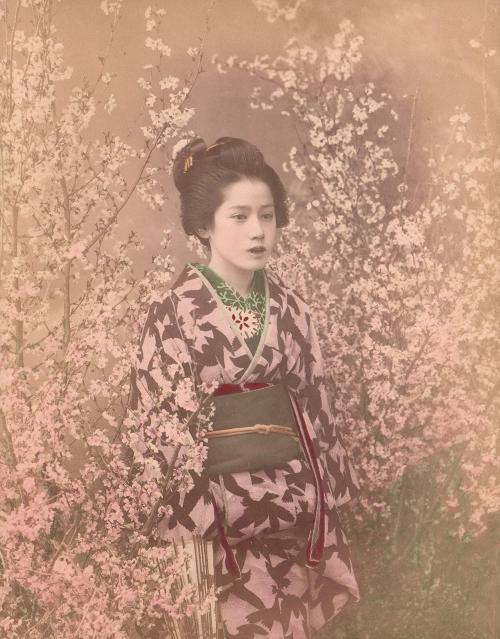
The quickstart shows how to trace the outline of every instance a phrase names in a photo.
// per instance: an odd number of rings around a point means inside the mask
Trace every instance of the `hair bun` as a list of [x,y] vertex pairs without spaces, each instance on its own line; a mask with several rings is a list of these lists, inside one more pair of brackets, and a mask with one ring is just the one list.
[[207,155],[211,157],[216,155],[217,161],[220,165],[229,167],[238,166],[244,169],[255,170],[263,167],[265,163],[263,155],[257,147],[247,141],[240,138],[228,137],[220,137],[211,145],[206,150]]
[[196,160],[196,158],[202,156],[207,149],[205,141],[201,137],[196,137],[178,151],[173,161],[173,167],[172,172],[175,185],[178,190],[181,192],[185,183],[186,174],[190,167]]

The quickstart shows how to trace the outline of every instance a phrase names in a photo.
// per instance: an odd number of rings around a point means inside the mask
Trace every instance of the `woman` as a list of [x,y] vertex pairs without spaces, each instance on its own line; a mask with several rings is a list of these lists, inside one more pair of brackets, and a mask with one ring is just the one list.
[[[188,263],[162,302],[152,304],[142,333],[134,382],[133,406],[140,405],[144,393],[158,384],[148,372],[155,353],[165,363],[188,364],[202,382],[219,382],[219,395],[229,394],[248,409],[249,402],[259,411],[264,405],[258,392],[285,387],[296,431],[273,440],[262,435],[263,430],[245,436],[271,459],[277,454],[278,463],[260,468],[254,456],[250,470],[234,470],[250,454],[248,446],[233,448],[239,437],[209,438],[209,448],[218,446],[234,471],[212,464],[212,472],[197,478],[192,490],[183,495],[176,493],[169,501],[169,514],[159,522],[159,531],[164,540],[197,531],[214,541],[216,586],[220,586],[219,607],[225,639],[268,637],[275,639],[309,639],[345,606],[359,600],[359,593],[337,508],[358,494],[359,487],[331,413],[325,385],[322,356],[308,305],[292,288],[264,267],[276,241],[277,229],[288,224],[286,193],[278,176],[255,146],[241,139],[223,137],[207,148],[199,137],[185,146],[175,158],[173,173],[180,196],[183,228],[188,235],[196,234],[210,252],[208,264]],[[286,444],[292,452],[282,458]],[[275,421],[274,407],[267,422]],[[279,424],[275,433],[286,433]]]

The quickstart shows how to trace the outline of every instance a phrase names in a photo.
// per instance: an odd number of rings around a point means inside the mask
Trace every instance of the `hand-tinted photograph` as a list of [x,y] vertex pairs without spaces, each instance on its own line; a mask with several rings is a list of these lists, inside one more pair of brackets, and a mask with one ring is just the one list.
[[499,595],[500,476],[499,434],[500,144],[500,5],[489,0],[4,0],[0,5],[0,636],[14,639],[495,639],[500,636]]

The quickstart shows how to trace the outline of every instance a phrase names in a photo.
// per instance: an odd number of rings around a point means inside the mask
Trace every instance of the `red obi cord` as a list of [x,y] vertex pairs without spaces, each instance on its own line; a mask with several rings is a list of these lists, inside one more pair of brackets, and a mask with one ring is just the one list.
[[[323,554],[325,537],[325,496],[321,480],[321,476],[312,440],[307,430],[299,403],[294,395],[289,392],[290,397],[302,447],[314,477],[316,492],[316,501],[313,525],[308,536],[306,551],[306,565],[313,567],[317,566],[321,560]],[[225,552],[225,563],[227,570],[237,577],[241,577],[241,573],[231,548],[228,542],[221,519],[220,513],[212,496],[212,502],[214,510],[214,515],[220,538],[221,544]],[[266,382],[249,382],[238,384],[223,384],[213,391],[213,395],[215,396],[258,389],[274,385]]]

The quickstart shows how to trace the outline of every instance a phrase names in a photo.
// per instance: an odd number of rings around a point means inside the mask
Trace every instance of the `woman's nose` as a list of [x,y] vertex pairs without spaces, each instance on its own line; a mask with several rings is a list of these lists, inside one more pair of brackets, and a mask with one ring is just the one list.
[[257,218],[251,221],[251,223],[250,234],[252,238],[262,238],[264,235],[263,227],[261,221]]

